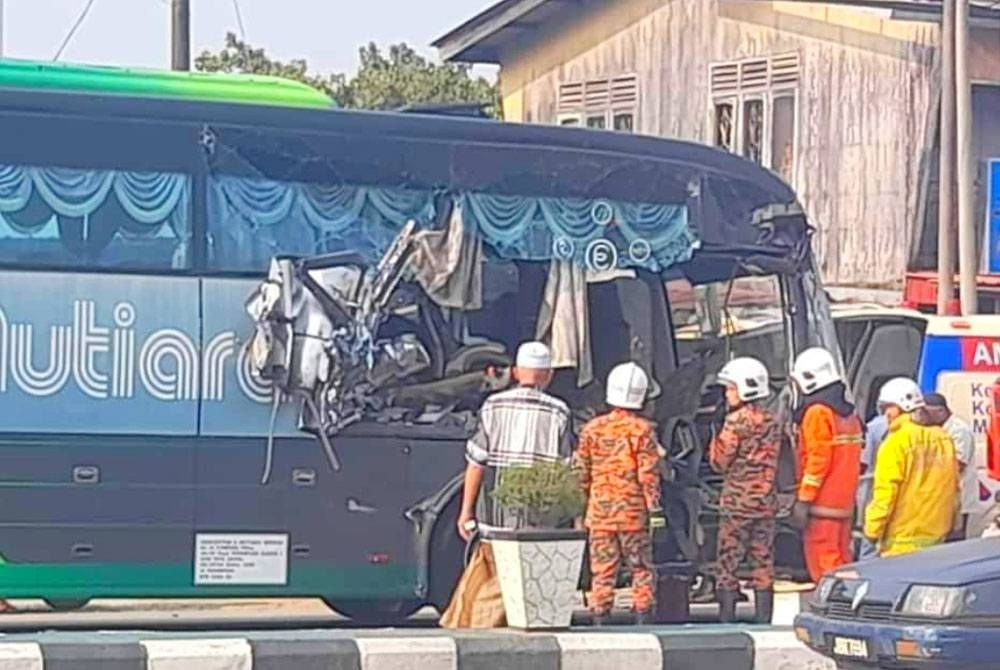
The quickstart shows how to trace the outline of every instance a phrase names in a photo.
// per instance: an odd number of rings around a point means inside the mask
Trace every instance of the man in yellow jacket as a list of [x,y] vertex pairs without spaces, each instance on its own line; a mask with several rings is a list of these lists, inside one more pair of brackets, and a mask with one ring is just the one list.
[[954,445],[949,435],[942,427],[935,425],[925,416],[923,395],[915,382],[904,377],[888,381],[880,394],[887,406],[886,414],[890,422],[890,431],[879,450],[875,467],[873,497],[865,512],[864,535],[877,545],[881,556],[891,556],[909,553],[944,542],[955,524],[959,507],[959,475]]

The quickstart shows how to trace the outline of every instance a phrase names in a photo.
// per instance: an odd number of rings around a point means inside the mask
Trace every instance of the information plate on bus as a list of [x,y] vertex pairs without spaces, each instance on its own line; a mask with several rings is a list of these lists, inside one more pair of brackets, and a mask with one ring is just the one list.
[[288,560],[288,534],[216,534],[197,534],[195,552],[195,585],[283,585],[287,584]]

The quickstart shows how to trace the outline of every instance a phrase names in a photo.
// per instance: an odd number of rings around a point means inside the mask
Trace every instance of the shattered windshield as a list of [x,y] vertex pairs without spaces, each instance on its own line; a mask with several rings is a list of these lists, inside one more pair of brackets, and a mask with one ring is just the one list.
[[763,361],[774,378],[783,378],[787,374],[788,343],[782,317],[781,285],[777,275],[740,277],[733,280],[693,286],[685,279],[673,279],[666,282],[666,286],[679,359],[682,363],[700,357],[704,358],[709,372],[715,374],[728,359],[738,356],[752,356]]

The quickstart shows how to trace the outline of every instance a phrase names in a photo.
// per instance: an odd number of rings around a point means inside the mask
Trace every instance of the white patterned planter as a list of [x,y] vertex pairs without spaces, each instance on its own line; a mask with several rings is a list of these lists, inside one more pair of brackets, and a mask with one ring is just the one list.
[[586,532],[573,530],[512,530],[483,528],[483,539],[491,544],[496,564],[508,626],[526,629],[560,629],[569,627],[575,606],[586,541]]

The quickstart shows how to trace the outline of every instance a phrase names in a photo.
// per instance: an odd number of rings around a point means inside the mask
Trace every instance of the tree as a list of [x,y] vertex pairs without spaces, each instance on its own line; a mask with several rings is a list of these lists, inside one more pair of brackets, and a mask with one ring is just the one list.
[[331,95],[341,107],[383,110],[397,109],[409,105],[467,103],[488,105],[496,112],[500,109],[498,87],[483,77],[473,77],[469,65],[431,62],[405,43],[390,46],[386,54],[372,42],[359,50],[360,65],[356,74],[349,78],[343,74],[318,75],[310,72],[306,60],[299,59],[283,62],[270,58],[263,48],[255,48],[228,32],[224,49],[217,53],[205,51],[195,59],[195,66],[200,71],[271,75],[300,81]]

